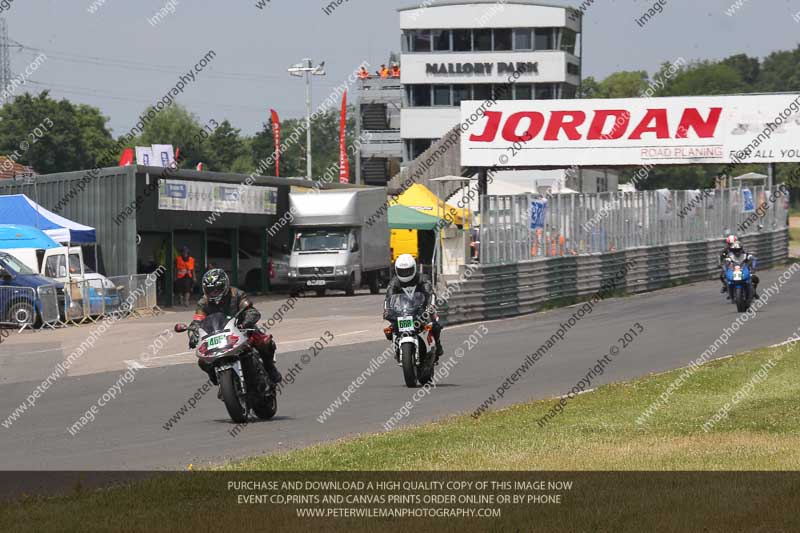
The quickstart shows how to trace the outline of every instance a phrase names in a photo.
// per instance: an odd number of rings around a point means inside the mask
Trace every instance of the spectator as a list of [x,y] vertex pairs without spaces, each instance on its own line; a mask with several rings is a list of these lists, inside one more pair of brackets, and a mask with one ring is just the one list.
[[362,66],[359,72],[359,78],[362,79],[368,79],[370,76],[368,72],[365,67]]
[[188,308],[195,279],[195,260],[190,254],[188,246],[183,246],[181,250],[181,255],[176,258],[176,290],[180,304]]
[[387,68],[385,64],[382,64],[380,69],[378,72],[379,76],[383,79],[385,79],[389,77],[390,72],[388,68]]
[[400,68],[398,64],[393,62],[391,72],[391,77],[394,78],[400,78]]

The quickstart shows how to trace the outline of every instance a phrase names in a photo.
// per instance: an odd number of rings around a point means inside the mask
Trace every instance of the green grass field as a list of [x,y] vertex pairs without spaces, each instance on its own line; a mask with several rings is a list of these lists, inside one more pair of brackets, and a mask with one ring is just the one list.
[[[800,468],[800,345],[758,350],[704,365],[673,394],[668,404],[655,413],[644,426],[636,423],[637,418],[681,374],[681,370],[607,386],[574,398],[560,415],[541,428],[536,423],[548,410],[555,400],[536,401],[485,414],[476,420],[465,414],[415,428],[359,437],[285,453],[253,458],[214,469],[242,473],[259,470],[287,471],[374,470],[403,471],[428,470],[515,470],[560,471],[657,470],[661,471],[750,470],[786,471]],[[217,473],[188,473],[132,483],[128,486],[97,490],[81,489],[72,494],[49,498],[29,497],[10,505],[0,506],[0,529],[7,531],[81,530],[88,520],[108,529],[153,530],[133,527],[138,523],[158,524],[161,531],[174,527],[199,531],[216,527],[195,517],[192,510],[217,509],[230,520],[248,509],[263,516],[269,507],[237,508]],[[663,497],[655,502],[639,502],[614,509],[632,519],[645,511],[673,524],[678,532],[690,526],[674,514],[674,503]],[[701,426],[750,382],[754,386],[712,430],[707,432]],[[763,485],[774,489],[767,506],[785,510],[791,490],[778,489],[770,479]],[[679,488],[672,497],[679,499],[696,490],[700,500],[718,491],[712,486]],[[735,516],[740,503],[717,495],[715,505],[725,509],[728,517]],[[627,487],[623,493],[634,496],[647,491],[647,484]],[[767,363],[771,368],[762,381],[754,384],[753,378]],[[293,524],[289,515],[276,518],[275,529]],[[548,508],[544,513],[558,524],[558,509]],[[336,522],[341,531],[359,522]],[[601,505],[592,514],[600,517],[609,510]],[[590,528],[597,518],[587,517],[581,524]],[[758,524],[758,513],[747,515],[752,524]],[[463,522],[453,522],[450,529],[457,530]],[[567,531],[579,524],[566,524]]]
[[[608,385],[570,401],[562,414],[541,429],[536,423],[551,408],[554,400],[538,401],[488,413],[476,420],[465,415],[422,426],[242,461],[225,467],[232,470],[639,470],[800,470],[800,343],[791,347],[759,350],[705,365],[673,394],[668,405],[657,412],[645,425],[638,425],[635,420],[680,374],[680,370],[626,383]],[[702,427],[768,360],[786,352],[764,380],[729,412],[729,416],[707,433]]]

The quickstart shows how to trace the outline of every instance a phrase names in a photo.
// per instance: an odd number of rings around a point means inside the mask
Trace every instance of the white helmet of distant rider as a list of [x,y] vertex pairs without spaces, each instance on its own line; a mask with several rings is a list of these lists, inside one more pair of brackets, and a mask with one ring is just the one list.
[[417,273],[417,266],[416,261],[412,255],[408,254],[402,254],[395,260],[395,272],[399,280],[404,283],[408,283],[414,279]]

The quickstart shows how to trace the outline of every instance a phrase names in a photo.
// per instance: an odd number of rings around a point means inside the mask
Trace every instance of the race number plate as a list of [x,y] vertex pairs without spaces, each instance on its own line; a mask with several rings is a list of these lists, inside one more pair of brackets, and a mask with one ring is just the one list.
[[226,338],[226,334],[220,334],[209,338],[206,342],[209,349],[213,349],[217,348],[223,344]]
[[398,330],[402,332],[409,331],[414,331],[414,321],[412,316],[405,316],[397,318]]
[[742,272],[740,271],[735,271],[733,274],[733,279],[739,281],[737,280],[742,280]]
[[326,281],[317,279],[318,280],[308,280],[307,283],[308,286],[324,286],[326,283]]

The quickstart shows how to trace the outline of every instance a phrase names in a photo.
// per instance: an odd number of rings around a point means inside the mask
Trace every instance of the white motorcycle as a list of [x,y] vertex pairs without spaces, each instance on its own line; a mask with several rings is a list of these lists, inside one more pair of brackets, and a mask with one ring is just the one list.
[[415,292],[415,287],[403,288],[403,293],[392,295],[387,305],[386,311],[386,318],[391,324],[384,329],[385,337],[393,342],[395,349],[395,358],[402,367],[405,383],[409,387],[415,387],[429,383],[433,378],[436,359],[435,340],[432,333],[431,316],[425,316],[425,295],[419,292]]
[[[221,313],[213,313],[205,318],[198,329],[199,339],[195,354],[200,360],[214,368],[221,391],[222,399],[232,420],[237,423],[243,423],[247,421],[251,409],[259,419],[271,419],[277,410],[276,388],[268,378],[259,354],[253,347],[248,334],[249,330],[242,330],[237,325],[237,317],[230,318]],[[185,324],[176,324],[175,331],[180,333],[189,330]]]

